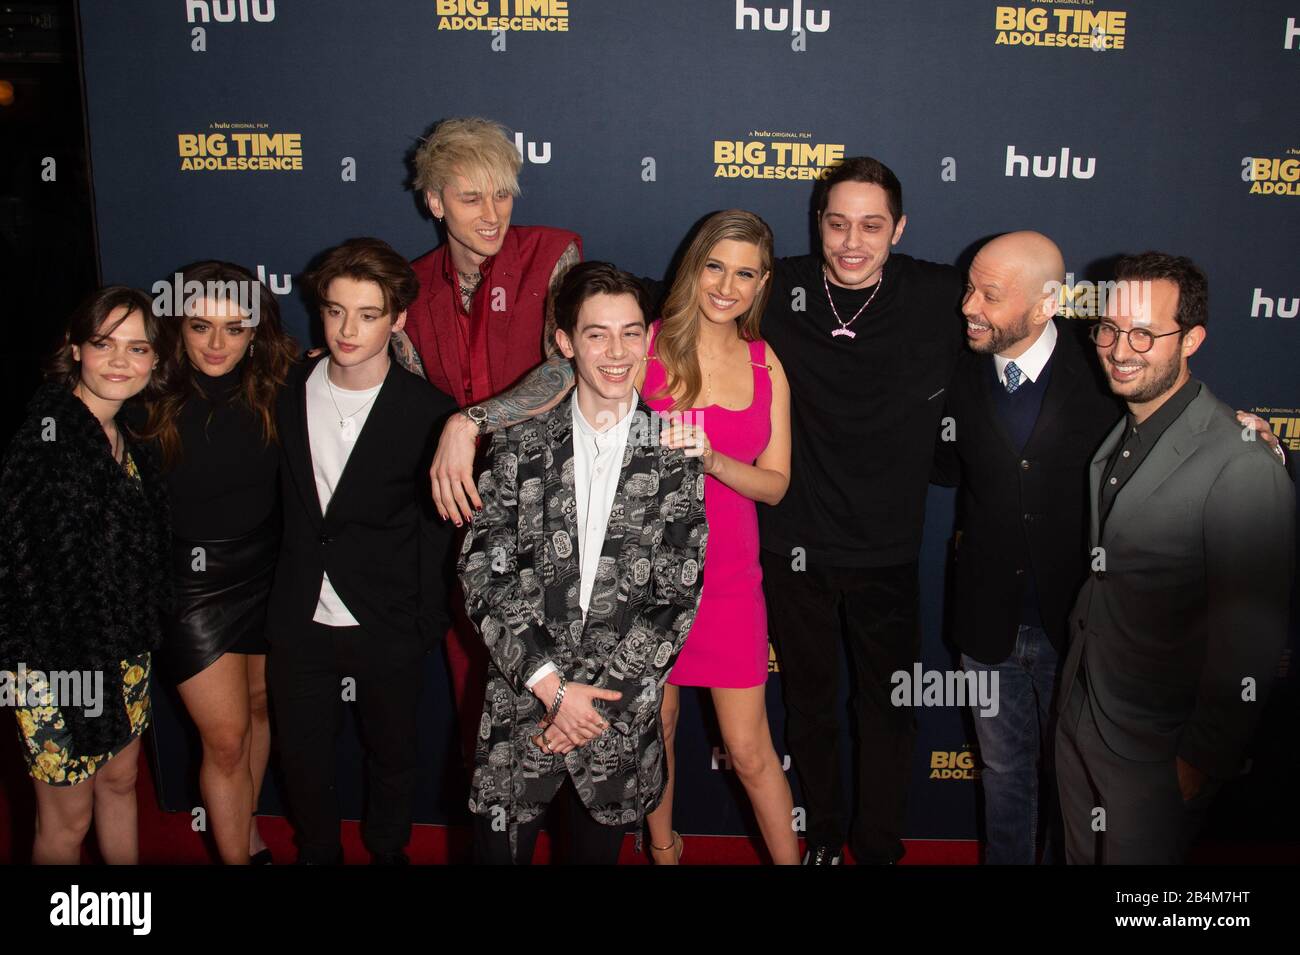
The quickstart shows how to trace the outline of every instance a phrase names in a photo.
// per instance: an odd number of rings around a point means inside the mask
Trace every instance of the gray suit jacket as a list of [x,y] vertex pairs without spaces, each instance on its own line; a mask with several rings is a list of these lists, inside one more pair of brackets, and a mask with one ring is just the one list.
[[[1262,441],[1247,441],[1233,412],[1203,385],[1199,394],[1165,432],[1117,497],[1099,540],[1098,490],[1107,461],[1121,440],[1128,419],[1119,422],[1092,458],[1090,476],[1092,569],[1071,612],[1071,643],[1059,696],[1062,712],[1076,686],[1076,674],[1082,665],[1095,718],[1105,743],[1120,756],[1140,762],[1181,758],[1213,777],[1228,778],[1238,773],[1285,643],[1294,556],[1295,491],[1287,473]],[[1245,687],[1254,681],[1254,701]]]

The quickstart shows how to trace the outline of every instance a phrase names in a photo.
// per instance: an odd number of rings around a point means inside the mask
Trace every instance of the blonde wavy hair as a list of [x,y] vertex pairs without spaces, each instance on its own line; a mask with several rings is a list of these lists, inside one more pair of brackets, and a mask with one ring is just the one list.
[[[655,398],[662,398],[680,389],[680,395],[670,410],[677,411],[692,408],[702,388],[703,377],[698,358],[699,316],[698,300],[700,277],[711,253],[720,240],[733,240],[755,245],[759,248],[762,274],[770,275],[774,257],[772,231],[762,218],[746,210],[732,209],[714,213],[702,224],[687,250],[663,306],[660,329],[654,341],[655,356],[665,369],[665,387]],[[761,320],[770,292],[770,279],[757,292],[749,310],[737,321],[739,337],[748,342],[758,340]]]

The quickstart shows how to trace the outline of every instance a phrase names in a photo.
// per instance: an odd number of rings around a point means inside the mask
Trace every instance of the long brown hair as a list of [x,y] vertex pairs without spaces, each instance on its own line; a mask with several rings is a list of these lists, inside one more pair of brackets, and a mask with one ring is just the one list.
[[[252,342],[242,361],[241,380],[236,400],[254,415],[261,425],[263,440],[268,444],[276,442],[275,402],[278,389],[285,384],[290,367],[296,359],[296,346],[283,330],[277,301],[271,290],[246,268],[229,262],[207,260],[184,267],[179,274],[183,290],[193,281],[208,289],[214,282],[225,288],[233,288],[227,283],[250,283],[242,287],[258,289],[257,321]],[[173,291],[169,288],[154,300],[155,311],[169,316],[162,322],[163,334],[160,365],[155,374],[157,397],[150,402],[148,422],[142,438],[159,441],[165,467],[172,467],[181,457],[181,443],[177,423],[183,404],[198,391],[196,374],[185,349],[183,329],[187,314],[169,315],[172,310],[159,302],[165,294],[170,302]],[[240,297],[231,296],[232,304],[239,305]]]
[[[662,310],[661,326],[654,343],[655,357],[665,368],[665,387],[655,398],[665,397],[680,387],[681,395],[670,409],[676,411],[692,407],[701,390],[703,377],[698,358],[699,316],[698,297],[700,276],[713,249],[721,241],[728,239],[758,245],[763,273],[770,275],[773,264],[773,239],[771,229],[759,216],[744,210],[732,209],[714,213],[701,225],[684,256]],[[746,342],[758,341],[760,323],[770,292],[770,279],[758,290],[748,312],[737,321],[739,337]]]

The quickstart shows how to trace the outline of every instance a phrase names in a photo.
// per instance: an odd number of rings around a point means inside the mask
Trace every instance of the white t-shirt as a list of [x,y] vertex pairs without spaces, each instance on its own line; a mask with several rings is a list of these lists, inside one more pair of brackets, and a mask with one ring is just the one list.
[[[322,513],[327,511],[331,498],[382,385],[359,391],[343,389],[328,381],[327,373],[330,362],[328,358],[319,362],[309,376],[306,386],[307,430],[315,482]],[[313,621],[331,626],[357,626],[358,622],[331,585],[328,574],[324,574]]]

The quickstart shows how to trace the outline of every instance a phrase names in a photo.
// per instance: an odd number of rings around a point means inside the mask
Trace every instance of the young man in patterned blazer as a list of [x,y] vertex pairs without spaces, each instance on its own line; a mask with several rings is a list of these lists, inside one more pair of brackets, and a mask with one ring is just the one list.
[[466,539],[459,566],[468,612],[491,657],[476,749],[470,808],[475,817],[475,859],[482,864],[529,864],[547,806],[563,788],[569,791],[569,861],[580,864],[616,864],[625,830],[657,806],[667,782],[659,705],[665,679],[684,643],[698,606],[707,533],[700,459],[659,445],[656,419],[631,384],[646,352],[646,301],[637,279],[603,262],[575,265],[556,290],[554,306],[557,344],[573,363],[578,384],[571,396],[547,413],[496,433],[478,490],[484,506]]

